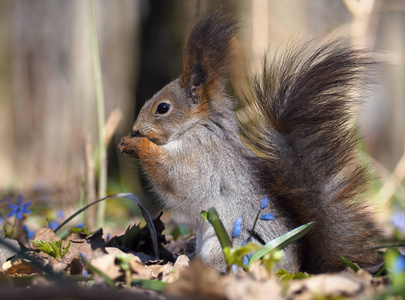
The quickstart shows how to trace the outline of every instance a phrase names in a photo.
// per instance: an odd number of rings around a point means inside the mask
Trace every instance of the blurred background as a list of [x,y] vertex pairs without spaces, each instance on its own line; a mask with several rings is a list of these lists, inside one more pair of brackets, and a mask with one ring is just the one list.
[[[316,44],[332,37],[348,37],[355,47],[365,47],[376,50],[386,62],[378,74],[375,87],[368,92],[358,120],[368,154],[367,159],[375,166],[377,182],[376,193],[382,204],[392,204],[395,199],[403,204],[405,197],[402,182],[405,176],[404,146],[405,142],[405,1],[401,0],[232,0],[191,0],[187,1],[173,0],[95,0],[93,7],[90,1],[76,0],[0,0],[0,199],[15,199],[16,194],[23,194],[26,198],[47,201],[66,210],[77,208],[80,201],[92,201],[104,194],[99,190],[100,176],[107,176],[106,193],[132,192],[145,203],[151,203],[152,195],[148,194],[145,181],[140,177],[137,162],[121,155],[117,149],[120,138],[129,134],[137,113],[142,104],[163,86],[180,75],[182,67],[182,52],[187,34],[197,17],[205,11],[222,7],[240,20],[241,28],[239,35],[244,60],[254,68],[260,64],[261,57],[268,48],[270,52],[295,39],[313,39]],[[105,141],[100,141],[98,119],[99,109],[98,105],[97,80],[92,42],[92,10],[95,14],[102,78],[104,134]],[[107,164],[100,163],[100,143],[107,145]],[[120,207],[110,207],[107,211],[126,217],[128,212]],[[107,166],[107,172],[101,175],[99,171]]]

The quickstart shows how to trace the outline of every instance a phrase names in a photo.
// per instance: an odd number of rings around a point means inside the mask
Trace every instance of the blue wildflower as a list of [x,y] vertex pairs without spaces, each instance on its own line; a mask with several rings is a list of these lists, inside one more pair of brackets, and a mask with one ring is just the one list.
[[233,238],[235,238],[239,236],[241,231],[242,225],[241,227],[242,222],[242,218],[238,218],[234,223],[232,235]]
[[251,243],[253,239],[252,237],[248,237],[247,239],[242,242],[242,246],[244,246],[248,243]]
[[34,235],[34,231],[30,230],[29,229],[27,225],[24,225],[23,228],[24,231],[27,235],[28,239],[31,239]]
[[242,260],[243,265],[245,266],[249,266],[250,259],[249,258],[247,255],[245,255]]
[[264,214],[260,216],[260,219],[266,221],[272,220],[274,219],[274,215],[270,213],[266,213],[268,214]]
[[399,254],[396,258],[393,264],[392,271],[393,274],[397,274],[401,273],[405,271],[405,256]]
[[236,264],[232,264],[231,267],[232,273],[235,274],[237,273],[238,266]]
[[57,221],[53,220],[49,222],[47,227],[53,230],[54,230],[59,227],[59,223]]
[[267,196],[266,198],[265,198],[261,201],[260,208],[263,209],[267,207],[269,202],[269,200]]
[[394,213],[393,213],[391,217],[391,224],[400,232],[405,233],[405,215],[403,212],[399,211]]
[[76,226],[76,228],[81,228],[85,227],[84,223],[78,223]]
[[28,214],[32,212],[27,208],[32,204],[29,202],[23,205],[23,197],[22,195],[18,195],[17,199],[18,203],[17,205],[11,204],[8,205],[11,210],[12,210],[10,214],[8,216],[9,218],[13,216],[14,215],[16,215],[17,219],[20,220],[21,220],[23,212]]
[[60,220],[63,220],[65,218],[65,214],[63,210],[57,210],[57,215]]

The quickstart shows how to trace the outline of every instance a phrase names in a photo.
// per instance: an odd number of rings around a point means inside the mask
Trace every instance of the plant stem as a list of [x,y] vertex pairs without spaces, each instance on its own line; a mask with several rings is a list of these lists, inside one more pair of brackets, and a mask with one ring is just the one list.
[[[99,182],[98,191],[98,198],[103,198],[106,196],[107,174],[107,159],[105,135],[105,118],[104,103],[103,84],[98,43],[97,32],[97,27],[94,0],[88,0],[91,16],[91,38],[92,54],[93,66],[95,81],[97,108],[98,137],[99,139],[99,174],[98,178]],[[96,226],[98,227],[102,227],[105,215],[105,202],[103,202],[97,207]]]
[[247,241],[250,242],[253,235],[254,230],[258,220],[260,214],[262,210],[263,209],[259,209],[258,213],[257,214],[253,225],[252,228],[249,233],[249,237]]

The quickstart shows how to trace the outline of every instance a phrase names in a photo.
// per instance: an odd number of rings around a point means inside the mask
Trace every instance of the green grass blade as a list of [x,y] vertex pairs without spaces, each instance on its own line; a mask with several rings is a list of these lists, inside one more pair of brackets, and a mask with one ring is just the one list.
[[150,289],[160,292],[161,292],[166,288],[168,284],[167,282],[163,282],[159,280],[149,280],[135,279],[131,281],[131,284],[134,285],[142,286],[143,288]]
[[215,208],[211,207],[208,211],[207,216],[208,221],[210,222],[213,227],[223,250],[226,247],[232,247],[232,244],[230,239],[226,231],[222,222],[219,217],[217,212]]
[[91,264],[86,258],[82,257],[82,259],[87,268],[93,272],[94,273],[99,275],[111,288],[116,289],[115,282],[111,279],[105,274],[101,271],[92,265]]
[[[95,0],[88,0],[89,5],[91,29],[90,33],[91,47],[91,51],[93,63],[93,67],[95,84],[97,107],[98,138],[99,146],[99,154],[98,161],[99,173],[98,197],[105,197],[107,188],[107,147],[105,137],[105,115],[103,85],[103,81],[101,68],[97,29],[97,25],[95,7]],[[97,227],[102,227],[105,215],[105,203],[103,203],[97,208],[96,223]]]
[[275,239],[266,244],[265,246],[253,254],[252,259],[251,257],[249,267],[253,262],[258,260],[271,251],[276,248],[282,249],[295,241],[299,239],[311,230],[315,224],[315,222],[311,222],[301,226]]
[[342,256],[340,256],[344,263],[354,271],[357,272],[359,269],[360,268],[356,266],[353,262]]

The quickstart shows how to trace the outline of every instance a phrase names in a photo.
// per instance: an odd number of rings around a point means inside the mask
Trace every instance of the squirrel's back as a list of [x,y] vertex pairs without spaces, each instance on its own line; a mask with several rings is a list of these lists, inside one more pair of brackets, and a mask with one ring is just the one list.
[[315,221],[315,228],[303,238],[303,270],[313,273],[340,270],[345,266],[340,257],[345,257],[363,267],[375,266],[381,260],[375,248],[379,233],[370,214],[370,209],[363,194],[367,188],[368,179],[366,169],[359,161],[356,148],[355,113],[359,103],[358,98],[367,75],[374,63],[372,59],[366,51],[352,49],[341,41],[332,41],[313,50],[307,45],[291,47],[282,57],[271,63],[264,62],[263,73],[252,80],[252,90],[245,99],[250,107],[247,111],[253,124],[241,124],[243,139],[261,155],[251,160],[256,166],[261,185],[291,216],[299,225]]

